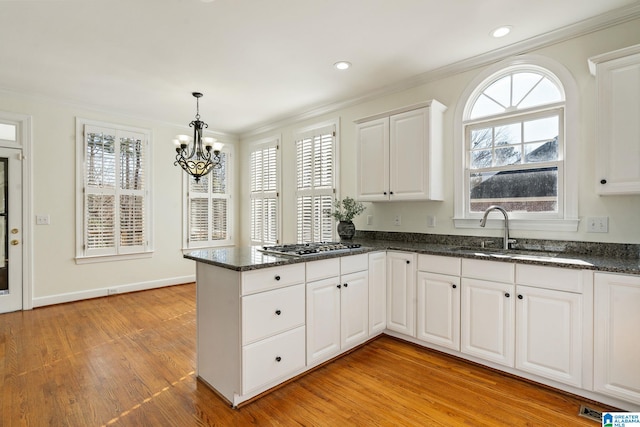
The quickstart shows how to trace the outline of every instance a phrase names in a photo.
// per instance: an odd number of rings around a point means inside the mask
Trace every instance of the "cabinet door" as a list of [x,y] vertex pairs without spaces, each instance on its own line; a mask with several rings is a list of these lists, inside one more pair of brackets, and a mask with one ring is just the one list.
[[514,366],[514,285],[466,278],[462,278],[461,285],[462,289],[461,302],[461,352],[478,357],[486,360],[512,367]]
[[400,333],[411,336],[415,336],[415,276],[416,254],[389,251],[387,254],[387,328]]
[[582,387],[582,359],[583,355],[582,340],[582,295],[574,293],[523,286],[517,286],[516,317],[516,368],[573,386]]
[[368,271],[363,271],[341,276],[342,287],[341,290],[341,314],[340,318],[341,326],[341,348],[344,349],[363,342],[368,338]]
[[417,272],[417,338],[424,341],[459,351],[460,345],[460,278],[458,277],[422,272]]
[[369,254],[369,321],[369,335],[372,336],[382,332],[386,327],[387,322],[386,307],[386,252],[378,252]]
[[628,49],[631,54],[597,64],[597,125],[598,153],[596,163],[596,184],[599,194],[640,194],[640,124],[640,58],[640,45]]
[[594,387],[596,391],[640,405],[640,341],[638,337],[640,325],[640,277],[599,273],[595,273],[594,282],[595,289],[594,296],[594,334]]
[[390,200],[413,200],[420,199],[424,200],[428,198],[428,185],[427,166],[429,162],[427,149],[428,139],[428,111],[425,107],[421,109],[390,116],[390,142],[389,155],[390,165],[389,169],[390,175],[389,184]]
[[306,284],[307,286],[307,365],[338,353],[340,349],[340,301],[341,295],[339,276]]
[[383,201],[389,199],[389,118],[383,118],[358,124],[356,128],[357,140],[357,156],[358,160],[357,167],[357,199],[361,201]]

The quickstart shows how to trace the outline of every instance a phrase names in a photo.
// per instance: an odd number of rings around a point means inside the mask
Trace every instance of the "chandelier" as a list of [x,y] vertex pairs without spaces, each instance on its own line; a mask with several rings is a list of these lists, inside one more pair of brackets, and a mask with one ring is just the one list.
[[[202,136],[203,129],[209,127],[206,123],[200,120],[199,107],[199,100],[204,94],[197,92],[191,92],[196,99],[197,112],[194,121],[190,122],[189,126],[194,128],[193,138],[187,135],[178,135],[174,141],[177,153],[174,165],[180,165],[185,172],[194,177],[195,181],[199,182],[200,178],[208,174],[212,169],[221,167],[221,162],[220,151],[223,145],[214,138]],[[191,142],[192,144],[191,148],[188,147]]]

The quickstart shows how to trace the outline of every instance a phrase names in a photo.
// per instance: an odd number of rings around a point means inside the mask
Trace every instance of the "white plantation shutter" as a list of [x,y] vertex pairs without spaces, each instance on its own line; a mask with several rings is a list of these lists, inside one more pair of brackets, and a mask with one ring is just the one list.
[[334,199],[335,173],[335,156],[336,148],[335,125],[329,125],[298,134],[296,138],[296,147],[297,187],[296,195],[297,205],[297,239],[299,243],[330,241],[334,239],[334,224],[332,218],[328,216],[331,212]]
[[84,125],[84,147],[83,170],[84,182],[83,195],[84,229],[81,256],[117,255],[144,252],[148,250],[148,201],[146,183],[148,156],[147,152],[148,138],[146,134],[122,129]]
[[192,177],[188,177],[187,206],[188,211],[187,238],[187,244],[189,248],[193,248],[229,244],[231,240],[229,228],[230,223],[229,218],[230,214],[229,169],[230,152],[224,151],[220,153],[221,158],[220,167],[215,168],[198,182]]
[[250,216],[251,220],[250,233],[252,243],[261,245],[278,243],[278,140],[274,139],[257,145],[250,154],[250,191],[251,209]]

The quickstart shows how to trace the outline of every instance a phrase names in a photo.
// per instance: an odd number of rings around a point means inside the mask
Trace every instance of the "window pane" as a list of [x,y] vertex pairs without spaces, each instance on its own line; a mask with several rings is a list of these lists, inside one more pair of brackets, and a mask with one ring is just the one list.
[[115,187],[115,135],[110,135],[102,133],[87,133],[87,139],[86,168],[87,185],[99,187]]
[[484,212],[491,204],[499,204],[510,212],[557,212],[558,206],[558,167],[511,171],[470,173],[470,212]]
[[0,139],[3,140],[12,141],[16,141],[17,136],[16,135],[16,126],[10,124],[0,123]]
[[471,169],[478,169],[491,167],[493,158],[492,155],[492,150],[480,150],[478,151],[474,151],[470,153],[471,157]]
[[558,161],[558,141],[557,137],[550,141],[541,142],[537,143],[525,144],[525,163],[532,163],[554,161]]
[[192,198],[189,202],[189,240],[196,242],[206,242],[208,239],[208,198]]
[[490,127],[471,131],[471,149],[491,148],[493,143],[493,128]]
[[526,95],[522,102],[518,106],[518,108],[527,108],[547,104],[561,101],[562,97],[561,93],[556,85],[548,79],[544,78],[530,93]]
[[209,179],[202,178],[197,183],[194,177],[190,176],[189,175],[188,181],[189,179],[189,192],[194,193],[202,193],[207,194],[209,191]]
[[211,192],[217,194],[225,194],[227,185],[226,179],[227,173],[227,153],[220,153],[220,163],[218,167],[214,167],[210,173],[211,177]]
[[144,179],[144,168],[143,147],[141,139],[127,138],[120,138],[120,184],[122,189],[137,190],[143,189]]
[[557,137],[559,133],[558,116],[555,116],[546,118],[524,122],[524,142],[547,141]]
[[500,105],[483,94],[479,96],[479,97],[472,108],[470,115],[471,119],[502,113],[505,109]]
[[495,157],[494,166],[498,167],[501,166],[511,165],[518,164],[521,162],[522,155],[520,146],[511,146],[504,148],[499,148],[495,150]]
[[212,199],[212,226],[211,239],[215,241],[216,240],[225,240],[227,237],[227,199]]
[[543,78],[540,74],[528,72],[521,72],[513,75],[513,105],[519,107],[517,108],[522,108],[521,103],[523,99]]
[[501,126],[495,127],[495,145],[498,146],[513,144],[521,144],[521,123],[512,124]]
[[115,248],[115,197],[112,195],[88,194],[86,201],[86,214],[87,234],[86,239],[87,249]]
[[511,96],[511,76],[506,76],[491,84],[483,93],[496,102],[500,104],[503,110],[507,108],[511,105],[510,94]]

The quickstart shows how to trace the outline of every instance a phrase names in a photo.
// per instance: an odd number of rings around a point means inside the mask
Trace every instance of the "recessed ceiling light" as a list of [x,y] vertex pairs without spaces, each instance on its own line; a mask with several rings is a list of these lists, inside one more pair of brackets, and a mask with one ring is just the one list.
[[498,38],[503,37],[510,33],[512,28],[511,26],[502,26],[495,29],[490,33],[492,37]]
[[339,70],[345,70],[351,67],[351,63],[347,61],[339,61],[334,64],[334,67]]

